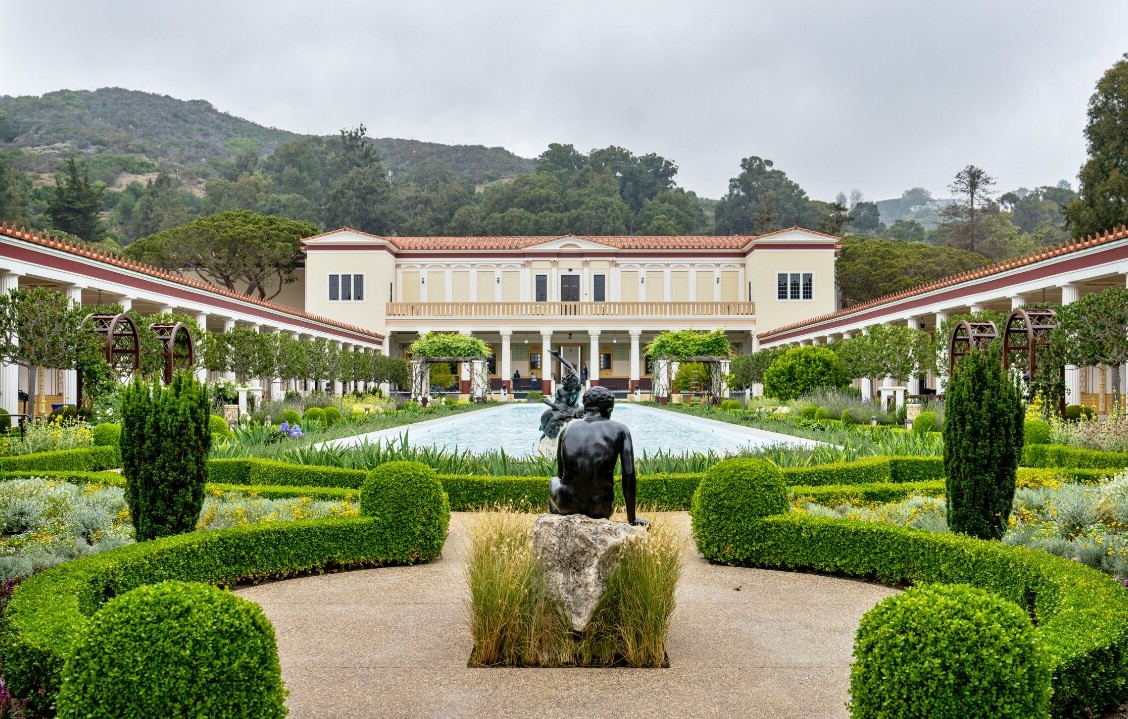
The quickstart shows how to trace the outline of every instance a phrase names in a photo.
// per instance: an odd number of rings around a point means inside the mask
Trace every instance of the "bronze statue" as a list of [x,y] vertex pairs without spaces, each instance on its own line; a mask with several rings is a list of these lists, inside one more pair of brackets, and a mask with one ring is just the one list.
[[587,391],[583,397],[584,419],[567,423],[559,439],[557,455],[557,475],[550,480],[550,511],[556,514],[580,514],[599,519],[610,518],[614,503],[614,471],[617,462],[621,462],[623,492],[628,523],[642,527],[648,522],[636,516],[636,478],[631,436],[628,427],[609,419],[614,406],[614,397],[608,389],[597,386]]
[[540,424],[541,438],[538,446],[541,454],[547,458],[555,456],[560,432],[568,422],[583,416],[583,410],[578,405],[580,390],[579,377],[574,368],[558,351],[549,350],[549,354],[561,361],[563,377],[556,390],[555,401],[546,398],[541,401],[550,407],[542,413]]

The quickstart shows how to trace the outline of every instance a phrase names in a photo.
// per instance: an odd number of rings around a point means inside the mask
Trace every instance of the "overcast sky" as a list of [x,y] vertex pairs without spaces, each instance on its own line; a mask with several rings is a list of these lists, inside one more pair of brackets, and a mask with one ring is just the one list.
[[1122,0],[1088,0],[1084,2],[947,0],[941,2],[792,0],[756,2],[572,0],[568,2],[507,1],[299,2],[295,0],[197,2],[0,0],[0,24],[7,40],[0,58],[0,95],[36,95],[55,90],[115,86],[209,101],[219,109],[261,124],[304,133],[332,134],[364,122],[371,136],[504,147],[533,158],[551,142],[571,143],[583,151],[615,144],[639,154],[656,152],[679,165],[678,183],[705,196],[720,197],[745,156],[768,158],[818,200],[858,187],[868,200],[896,197],[911,186],[924,186],[940,197],[959,168],[973,163],[997,178],[997,192],[1075,180],[1086,155],[1083,131],[1094,82],[1128,50],[1128,4]]

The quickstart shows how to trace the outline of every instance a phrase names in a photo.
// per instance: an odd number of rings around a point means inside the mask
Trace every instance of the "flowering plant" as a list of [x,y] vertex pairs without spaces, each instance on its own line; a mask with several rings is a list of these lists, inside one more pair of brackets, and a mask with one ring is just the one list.
[[299,438],[304,436],[300,424],[296,423],[291,426],[286,422],[284,420],[276,431],[277,434],[284,438],[287,437],[293,439]]

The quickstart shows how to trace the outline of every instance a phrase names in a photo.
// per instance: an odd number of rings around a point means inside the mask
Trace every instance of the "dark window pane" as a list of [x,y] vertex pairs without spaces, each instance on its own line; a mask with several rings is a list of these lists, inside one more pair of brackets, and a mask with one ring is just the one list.
[[788,299],[788,277],[787,273],[777,273],[777,300],[784,300]]
[[530,368],[536,370],[541,369],[541,353],[530,353]]
[[612,366],[612,355],[609,353],[601,353],[599,356],[599,366],[600,370],[610,370]]
[[650,355],[645,355],[645,374],[652,375],[654,371],[653,361]]
[[794,300],[800,299],[800,273],[790,273],[790,288],[789,299]]
[[329,274],[329,301],[337,301],[340,299],[339,292],[339,275],[335,274]]
[[352,301],[352,276],[349,274],[342,274],[341,277],[340,287],[341,291],[341,301]]
[[353,284],[354,290],[353,295],[353,299],[357,301],[362,301],[364,298],[364,275],[360,274],[353,274]]
[[600,302],[606,301],[606,276],[602,274],[596,274],[593,278],[593,301]]
[[802,273],[802,300],[809,300],[813,299],[813,273]]
[[579,301],[580,297],[580,275],[561,275],[560,280],[561,284],[560,291],[560,297],[561,301]]
[[538,274],[535,278],[535,301],[540,302],[547,302],[547,275]]

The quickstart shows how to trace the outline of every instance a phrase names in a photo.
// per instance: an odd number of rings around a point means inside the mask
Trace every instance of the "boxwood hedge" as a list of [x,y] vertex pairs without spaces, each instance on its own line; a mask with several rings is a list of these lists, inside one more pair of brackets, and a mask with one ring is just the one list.
[[[785,512],[757,519],[758,511],[744,511],[745,499],[727,497],[723,503],[711,502],[708,476],[694,497],[693,524],[699,550],[709,560],[749,566],[823,572],[878,580],[890,584],[951,583],[968,584],[993,592],[1021,606],[1031,617],[1053,660],[1052,716],[1065,718],[1084,717],[1113,706],[1128,697],[1128,594],[1120,583],[1097,570],[1039,551],[954,534],[926,532],[897,526]],[[743,485],[745,495],[760,493],[760,480]]]
[[[17,587],[6,610],[2,650],[5,682],[14,695],[30,699],[33,713],[48,712],[60,687],[64,663],[95,612],[109,599],[140,586],[169,580],[192,581],[223,585],[336,569],[383,565],[402,561],[402,555],[391,546],[393,538],[388,532],[374,533],[375,520],[366,516],[257,524],[223,530],[188,533],[130,545],[60,565],[28,579]],[[433,559],[432,554],[416,552],[415,560]]]
[[810,486],[788,486],[789,496],[795,499],[804,498],[817,503],[831,506],[846,503],[856,503],[879,504],[901,501],[914,494],[937,497],[944,497],[945,483],[942,479],[919,482],[883,483]]
[[1025,445],[1020,465],[1027,467],[1111,468],[1128,469],[1128,453],[1109,452],[1059,445],[1045,444]]
[[90,446],[66,450],[58,450],[0,457],[0,472],[13,471],[101,471],[120,465],[118,448],[111,446]]

